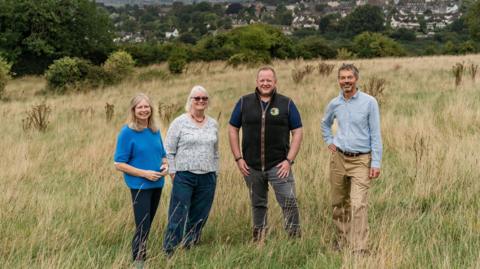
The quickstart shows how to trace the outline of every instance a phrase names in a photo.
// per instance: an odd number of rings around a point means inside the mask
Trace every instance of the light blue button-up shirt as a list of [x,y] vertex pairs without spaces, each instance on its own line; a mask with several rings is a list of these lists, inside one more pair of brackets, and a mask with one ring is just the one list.
[[[344,151],[351,152],[371,152],[372,158],[372,162],[371,166],[375,168],[380,168],[382,155],[382,144],[380,126],[380,119],[378,103],[374,97],[364,93],[357,89],[357,91],[353,97],[348,100],[345,99],[342,92],[328,104],[321,125],[324,140],[327,145],[333,144],[337,147]],[[332,126],[335,119],[337,120],[338,129],[334,138],[332,132]]]

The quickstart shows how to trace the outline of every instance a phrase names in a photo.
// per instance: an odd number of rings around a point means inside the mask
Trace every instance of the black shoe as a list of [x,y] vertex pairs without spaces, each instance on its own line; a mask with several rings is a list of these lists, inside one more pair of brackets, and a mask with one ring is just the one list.
[[170,250],[164,250],[164,252],[165,256],[169,259],[173,257],[174,251],[173,249],[168,249]]

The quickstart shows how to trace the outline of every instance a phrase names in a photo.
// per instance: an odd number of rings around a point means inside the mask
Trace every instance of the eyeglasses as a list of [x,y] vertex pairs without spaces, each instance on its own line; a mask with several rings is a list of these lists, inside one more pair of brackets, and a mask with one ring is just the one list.
[[190,97],[194,100],[197,101],[197,102],[201,100],[204,101],[208,101],[209,98],[207,96],[199,97],[201,96],[197,96],[193,97]]

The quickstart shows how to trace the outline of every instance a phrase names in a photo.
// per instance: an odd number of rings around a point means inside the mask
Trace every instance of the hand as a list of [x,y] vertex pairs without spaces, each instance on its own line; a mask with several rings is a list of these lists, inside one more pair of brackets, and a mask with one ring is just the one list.
[[373,166],[370,170],[369,177],[371,179],[378,178],[380,175],[380,168],[373,168]]
[[169,175],[172,181],[173,182],[176,174],[174,173],[170,173]]
[[241,159],[236,162],[239,169],[243,176],[248,176],[250,174],[248,165],[246,163],[244,159]]
[[157,181],[161,176],[162,178],[162,173],[160,172],[149,170],[144,170],[143,177],[151,181]]
[[333,153],[335,153],[337,150],[336,146],[334,144],[330,144],[329,146],[328,144],[328,149]]
[[277,172],[277,176],[280,178],[283,178],[288,177],[290,170],[290,162],[289,164],[288,160],[285,160],[281,162],[275,167],[279,168]]
[[160,168],[160,171],[162,172],[160,172],[162,176],[164,176],[168,174],[168,169],[169,167],[167,163],[163,163]]

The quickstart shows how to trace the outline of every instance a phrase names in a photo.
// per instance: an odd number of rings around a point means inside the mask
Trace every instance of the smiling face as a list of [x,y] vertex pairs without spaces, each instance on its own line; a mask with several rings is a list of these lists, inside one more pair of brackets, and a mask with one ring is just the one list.
[[256,85],[259,92],[261,96],[270,96],[274,93],[273,92],[276,87],[276,79],[274,73],[270,70],[260,70],[257,76]]
[[138,121],[144,123],[144,124],[149,122],[148,121],[152,113],[151,108],[148,102],[144,99],[143,99],[135,106],[134,111],[135,117],[137,120]]
[[352,96],[355,94],[356,90],[356,86],[357,78],[352,70],[342,70],[339,72],[338,79],[339,84],[345,96]]
[[205,93],[201,91],[196,91],[192,94],[191,101],[191,112],[203,112],[207,109],[208,105],[208,95]]

